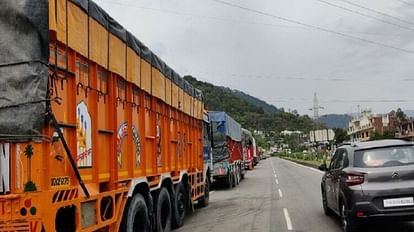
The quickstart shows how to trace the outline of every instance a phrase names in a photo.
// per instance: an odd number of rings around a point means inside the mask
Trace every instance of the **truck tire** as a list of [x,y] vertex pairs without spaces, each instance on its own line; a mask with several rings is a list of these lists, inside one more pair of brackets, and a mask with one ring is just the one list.
[[170,196],[167,189],[163,186],[156,197],[155,208],[155,231],[158,232],[171,232],[172,210]]
[[204,193],[203,197],[201,197],[198,201],[198,205],[201,207],[206,207],[209,203],[209,198],[210,186],[210,182],[208,178],[207,177],[205,184]]
[[236,182],[237,176],[236,178],[236,173],[233,172],[231,175],[232,175],[232,187],[236,187]]
[[188,194],[187,194],[184,186],[183,183],[180,183],[176,185],[175,190],[175,196],[174,207],[173,226],[174,228],[178,228],[182,226],[184,223],[184,219],[186,215],[187,209],[188,198]]
[[148,212],[148,208],[144,197],[139,193],[136,193],[132,198],[127,209],[125,216],[125,220],[123,220],[123,224],[121,230],[121,231],[130,232],[150,232],[151,230],[151,225]]
[[229,171],[227,178],[227,185],[229,189],[232,189],[233,187],[233,176],[234,178],[233,173],[230,173]]
[[235,186],[237,186],[240,182],[240,171],[239,166],[236,167],[235,178]]

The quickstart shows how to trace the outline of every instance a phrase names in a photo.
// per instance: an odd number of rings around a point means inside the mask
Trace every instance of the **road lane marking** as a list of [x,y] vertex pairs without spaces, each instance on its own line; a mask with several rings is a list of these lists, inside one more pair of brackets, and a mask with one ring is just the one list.
[[274,174],[274,177],[277,178],[277,174]]
[[283,210],[287,226],[287,228],[289,231],[293,230],[292,222],[291,221],[288,210],[286,209],[288,208],[283,208]]
[[282,198],[283,196],[281,189],[278,189],[279,197]]
[[278,186],[279,182],[278,179],[275,179],[275,182]]
[[273,165],[273,162],[271,160],[270,164],[274,174],[276,174],[276,172]]

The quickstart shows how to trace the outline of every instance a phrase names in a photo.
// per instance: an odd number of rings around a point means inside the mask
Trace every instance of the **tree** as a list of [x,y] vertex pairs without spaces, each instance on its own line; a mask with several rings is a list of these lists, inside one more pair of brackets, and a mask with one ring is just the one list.
[[395,134],[392,131],[386,130],[382,134],[376,131],[370,136],[370,140],[372,141],[376,140],[389,139],[395,138]]
[[403,122],[407,121],[407,117],[403,110],[400,108],[398,108],[395,114],[399,122]]
[[350,139],[349,135],[348,135],[346,130],[341,128],[334,128],[333,130],[335,134],[335,144],[339,144]]

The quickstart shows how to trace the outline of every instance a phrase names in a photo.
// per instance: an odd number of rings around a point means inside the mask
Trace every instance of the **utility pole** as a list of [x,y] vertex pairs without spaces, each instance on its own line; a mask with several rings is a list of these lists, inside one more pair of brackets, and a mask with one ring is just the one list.
[[313,108],[308,109],[311,111],[313,111],[314,115],[314,119],[317,120],[319,119],[319,109],[324,109],[324,107],[320,106],[317,98],[317,94],[315,91],[313,101]]

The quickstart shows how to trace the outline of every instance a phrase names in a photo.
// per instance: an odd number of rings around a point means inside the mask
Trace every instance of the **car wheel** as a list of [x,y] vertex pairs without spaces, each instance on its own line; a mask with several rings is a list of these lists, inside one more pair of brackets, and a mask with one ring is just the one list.
[[334,212],[329,207],[327,204],[327,200],[325,191],[323,189],[322,191],[322,200],[323,208],[325,215],[330,216],[334,215]]
[[347,215],[346,208],[345,204],[341,204],[341,221],[343,232],[354,232],[356,228],[354,221]]

